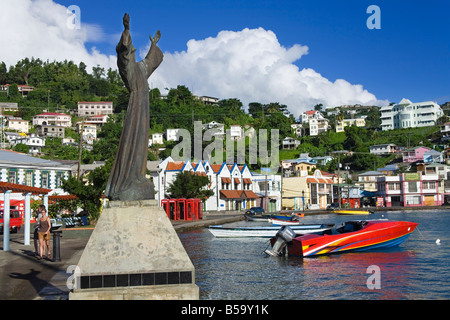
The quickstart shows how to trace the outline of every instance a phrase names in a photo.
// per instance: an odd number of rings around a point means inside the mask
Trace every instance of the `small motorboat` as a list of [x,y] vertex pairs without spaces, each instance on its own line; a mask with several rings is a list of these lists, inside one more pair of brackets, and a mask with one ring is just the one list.
[[271,239],[272,249],[264,251],[269,255],[274,256],[279,256],[285,254],[296,256],[306,257],[354,251],[363,251],[381,248],[386,248],[399,245],[414,231],[418,224],[413,222],[399,221],[389,221],[386,219],[378,220],[358,220],[348,221],[322,235],[312,234],[297,236],[291,231],[289,226],[282,227],[282,229],[275,237]]
[[341,215],[368,215],[374,213],[370,211],[362,209],[336,209],[338,210],[334,210],[334,213]]
[[274,226],[285,226],[283,225],[291,226],[300,225],[300,220],[299,220],[294,217],[289,220],[280,219],[274,218],[272,217],[270,221],[271,221]]
[[271,217],[272,219],[283,220],[294,220],[299,218],[303,218],[304,216],[304,214],[302,213],[279,213],[277,214],[272,214]]
[[[243,237],[256,237],[271,238],[275,236],[280,229],[280,226],[263,226],[247,227],[243,226],[237,227],[225,227],[221,225],[216,226],[211,226],[207,228],[214,236],[219,238],[226,237],[230,238]],[[304,234],[318,233],[322,233],[331,230],[335,224],[312,224],[310,225],[298,225],[290,227],[293,233],[297,235]]]

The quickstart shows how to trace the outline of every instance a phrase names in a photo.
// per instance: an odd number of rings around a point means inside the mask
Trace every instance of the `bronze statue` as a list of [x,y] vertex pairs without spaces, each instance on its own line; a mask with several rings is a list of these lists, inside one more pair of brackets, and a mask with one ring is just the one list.
[[123,18],[124,30],[116,49],[118,57],[118,64],[119,72],[130,94],[129,102],[117,153],[108,181],[105,192],[106,196],[111,200],[118,200],[122,201],[155,199],[153,182],[146,178],[148,148],[150,115],[149,110],[149,90],[148,79],[161,63],[163,59],[163,54],[157,44],[161,35],[159,29],[153,39],[150,35],[151,45],[150,50],[144,60],[136,62],[135,54],[136,50],[132,43],[130,33],[129,15],[125,14]]

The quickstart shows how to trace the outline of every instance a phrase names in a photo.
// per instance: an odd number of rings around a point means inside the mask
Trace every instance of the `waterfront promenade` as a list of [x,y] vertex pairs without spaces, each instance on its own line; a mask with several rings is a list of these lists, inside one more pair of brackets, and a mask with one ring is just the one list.
[[[32,238],[29,246],[25,246],[23,229],[16,234],[10,234],[10,252],[3,252],[3,237],[1,237],[0,266],[0,300],[68,300],[69,290],[67,283],[72,273],[67,273],[69,266],[76,266],[94,228],[81,228],[63,229],[63,235],[61,239],[61,262],[54,262],[46,259],[38,260],[34,254],[34,242]],[[173,221],[173,226],[177,232],[184,232],[213,225],[228,223],[243,220],[243,213],[230,212],[225,214],[217,213],[204,215],[204,219],[199,221]]]

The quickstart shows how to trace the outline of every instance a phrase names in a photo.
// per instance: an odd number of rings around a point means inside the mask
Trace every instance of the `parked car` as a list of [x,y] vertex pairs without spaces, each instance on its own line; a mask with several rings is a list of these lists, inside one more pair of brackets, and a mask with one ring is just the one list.
[[[10,232],[12,233],[16,233],[20,230],[23,223],[23,219],[21,216],[20,212],[17,210],[11,210],[10,213],[10,219],[9,223],[10,227]],[[4,222],[3,217],[4,211],[0,209],[0,233],[3,233],[3,228]]]
[[339,209],[339,203],[335,202],[327,206],[327,210],[334,210]]
[[265,214],[265,212],[263,208],[261,207],[253,207],[249,209],[245,212],[245,214],[252,215],[261,215]]

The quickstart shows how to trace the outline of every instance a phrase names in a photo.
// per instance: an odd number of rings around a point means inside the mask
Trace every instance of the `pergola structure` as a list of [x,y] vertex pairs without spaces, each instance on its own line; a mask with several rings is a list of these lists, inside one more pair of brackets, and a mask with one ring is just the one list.
[[48,211],[48,193],[53,190],[49,189],[39,188],[15,184],[3,182],[0,182],[0,191],[4,193],[4,211],[3,218],[4,222],[3,227],[3,251],[10,251],[9,241],[10,243],[10,197],[11,193],[22,193],[25,197],[25,218],[24,245],[30,245],[30,229],[31,207],[31,195],[43,195],[43,203]]

